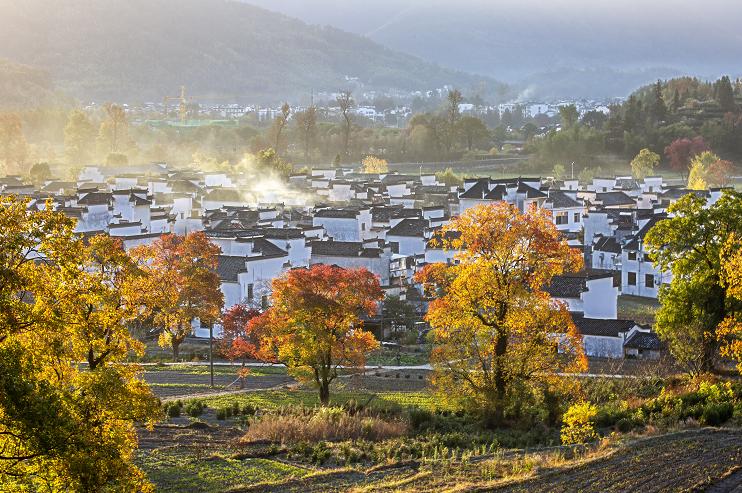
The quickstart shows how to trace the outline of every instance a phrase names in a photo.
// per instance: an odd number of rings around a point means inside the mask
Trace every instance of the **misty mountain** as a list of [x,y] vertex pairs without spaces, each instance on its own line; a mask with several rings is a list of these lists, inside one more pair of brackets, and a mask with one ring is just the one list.
[[[364,90],[387,89],[407,91],[454,85],[463,89],[476,87],[482,95],[491,95],[503,90],[502,84],[486,76],[474,76],[428,63],[418,58],[383,47],[367,38],[329,27],[312,26],[291,18],[246,4],[221,0],[71,0],[51,3],[47,0],[0,0],[0,56],[48,71],[60,89],[83,100],[160,100],[165,95],[177,95],[180,85],[186,85],[189,93],[205,99],[253,102],[273,102],[288,98],[308,98],[310,91],[337,91],[353,85]],[[349,83],[346,77],[357,78],[358,82]]]
[[[312,0],[244,0],[315,23],[328,24],[363,35],[386,46],[456,69],[490,76],[510,83],[537,78],[532,74],[559,73],[563,90],[546,89],[542,97],[565,97],[585,91],[602,97],[625,96],[638,86],[652,81],[658,72],[679,73],[715,78],[723,74],[738,75],[742,49],[738,27],[742,22],[742,3],[728,0],[708,0],[701,4],[687,0],[617,0],[606,2],[591,0],[567,0],[547,2],[540,0],[365,0]],[[616,78],[607,88],[603,83],[609,70],[615,71]],[[526,91],[528,85],[518,88]]]
[[0,58],[0,109],[4,110],[8,109],[12,110],[31,107],[39,105],[60,104],[70,103],[69,99],[57,92],[50,76],[47,72],[31,67],[6,60]]

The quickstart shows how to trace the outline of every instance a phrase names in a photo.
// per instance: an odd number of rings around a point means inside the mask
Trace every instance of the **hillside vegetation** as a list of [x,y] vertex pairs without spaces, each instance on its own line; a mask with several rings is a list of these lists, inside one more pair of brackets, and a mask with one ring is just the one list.
[[51,10],[46,0],[0,1],[0,56],[48,70],[60,88],[81,99],[159,100],[166,94],[176,93],[180,85],[186,85],[191,94],[251,101],[271,101],[309,95],[311,91],[336,91],[350,86],[346,76],[357,79],[364,89],[431,89],[448,84],[460,87],[485,87],[485,93],[503,88],[493,80],[444,69],[416,58],[387,49],[363,37],[328,27],[311,26],[296,20],[249,5],[223,0],[71,0],[59,3]]
[[9,109],[19,109],[47,105],[61,102],[65,99],[56,92],[50,76],[42,70],[12,62],[8,60],[0,59],[0,110]]

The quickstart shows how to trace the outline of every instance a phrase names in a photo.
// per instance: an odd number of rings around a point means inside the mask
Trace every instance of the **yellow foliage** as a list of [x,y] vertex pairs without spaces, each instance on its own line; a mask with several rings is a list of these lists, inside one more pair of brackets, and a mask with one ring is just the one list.
[[366,156],[362,161],[363,169],[365,173],[379,174],[388,173],[388,164],[386,160],[373,156]]
[[[742,303],[742,240],[735,235],[731,235],[722,252],[722,281],[728,297]],[[720,343],[720,352],[722,356],[727,357],[737,362],[738,371],[742,372],[742,313],[733,313],[724,319],[717,329],[717,336]]]
[[563,417],[563,425],[561,431],[561,440],[564,445],[576,444],[588,442],[595,440],[599,437],[594,426],[594,420],[597,414],[597,407],[587,402],[582,402],[571,405],[565,413]]
[[138,314],[129,284],[138,272],[117,241],[107,237],[93,237],[86,242],[74,232],[74,221],[53,210],[48,202],[41,211],[28,211],[26,201],[0,197],[0,385],[0,484],[8,491],[99,491],[114,488],[121,491],[152,491],[144,475],[132,462],[137,440],[134,422],[151,423],[160,417],[159,403],[139,376],[138,366],[122,364],[131,351],[142,351],[142,345],[131,337],[126,325]]
[[555,377],[558,372],[582,371],[587,368],[582,343],[565,305],[550,298],[544,289],[553,276],[582,267],[580,252],[572,250],[558,233],[547,211],[532,208],[524,214],[505,202],[493,205],[482,205],[468,210],[445,227],[437,239],[446,248],[456,250],[457,265],[430,264],[416,277],[436,299],[431,302],[426,318],[433,328],[435,347],[430,358],[435,370],[434,382],[448,398],[465,400],[475,407],[491,414],[497,422],[504,417],[505,407],[544,391],[564,386],[566,379]]

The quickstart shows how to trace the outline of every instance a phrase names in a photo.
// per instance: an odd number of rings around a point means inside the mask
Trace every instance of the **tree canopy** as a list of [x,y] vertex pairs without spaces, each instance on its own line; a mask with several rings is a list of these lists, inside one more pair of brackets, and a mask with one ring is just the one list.
[[371,316],[376,312],[377,302],[384,298],[377,277],[365,269],[346,269],[336,266],[317,264],[307,268],[292,269],[284,277],[275,279],[272,286],[271,308],[250,323],[265,329],[276,360],[285,364],[295,375],[312,381],[318,388],[320,400],[324,405],[329,402],[331,382],[337,377],[339,366],[358,367],[364,366],[366,353],[378,347],[378,343],[371,332],[363,330],[362,316]]
[[461,399],[499,424],[507,416],[518,416],[530,402],[556,390],[563,382],[554,376],[558,372],[584,369],[586,363],[580,338],[565,305],[552,299],[544,289],[555,275],[578,269],[582,264],[580,253],[572,250],[558,233],[547,211],[535,208],[522,213],[512,205],[503,202],[492,205],[482,205],[469,209],[444,228],[439,240],[444,247],[456,250],[457,264],[429,264],[417,277],[435,298],[430,304],[426,318],[433,328],[435,347],[431,357],[435,372],[435,383],[449,399]]
[[669,207],[670,217],[657,223],[646,235],[645,240],[651,257],[659,269],[672,274],[672,282],[661,285],[659,297],[661,306],[657,313],[655,328],[659,335],[666,341],[673,356],[691,372],[696,373],[713,371],[719,352],[717,329],[720,323],[733,313],[739,310],[739,302],[723,288],[722,250],[731,235],[742,234],[742,193],[726,190],[714,204],[709,204],[705,197],[694,194],[687,194]]
[[123,364],[130,352],[142,353],[144,347],[130,336],[126,326],[137,310],[137,301],[130,283],[137,274],[136,268],[115,239],[94,237],[87,243],[74,233],[74,221],[53,210],[49,202],[43,210],[29,212],[25,201],[3,196],[0,200],[0,484],[9,491],[152,491],[144,475],[131,461],[137,442],[134,422],[151,423],[160,417],[159,403],[138,375],[139,367]]

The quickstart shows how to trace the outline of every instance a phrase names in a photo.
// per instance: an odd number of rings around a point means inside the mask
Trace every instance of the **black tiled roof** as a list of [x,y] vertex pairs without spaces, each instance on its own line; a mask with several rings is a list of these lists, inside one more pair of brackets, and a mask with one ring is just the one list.
[[325,218],[344,218],[351,219],[355,218],[359,215],[359,211],[355,209],[345,209],[329,208],[315,211],[314,217]]
[[661,350],[663,347],[662,343],[656,333],[652,332],[645,332],[637,331],[629,337],[624,344],[624,347],[629,348],[636,349],[657,350]]
[[519,182],[517,192],[523,194],[521,193],[526,193],[526,198],[544,198],[548,196],[539,190],[528,185],[522,182]]
[[621,254],[621,247],[617,241],[612,237],[600,237],[593,247],[593,251],[598,251],[614,253]]
[[425,231],[429,226],[429,221],[426,219],[411,219],[407,218],[402,220],[387,232],[387,236],[424,237]]
[[605,206],[634,205],[636,201],[623,192],[619,191],[614,191],[610,192],[598,193],[596,195],[596,200],[601,202]]
[[217,272],[219,276],[220,280],[230,282],[237,282],[239,272],[246,272],[245,257],[241,256],[230,256],[220,255],[217,257],[218,261]]
[[560,298],[578,298],[582,292],[587,291],[587,281],[596,279],[607,278],[614,278],[615,273],[613,271],[596,269],[585,269],[575,273],[569,273],[555,276],[550,284],[545,290],[552,296]]
[[582,203],[574,199],[562,191],[556,190],[551,190],[548,195],[547,202],[551,202],[553,208],[570,208],[581,207]]
[[109,204],[112,198],[111,194],[107,192],[96,192],[85,193],[77,202],[84,205],[98,205]]
[[363,243],[359,242],[331,241],[315,241],[311,243],[312,252],[312,256],[328,256],[351,257],[366,257],[375,258],[380,256],[382,250],[374,247],[370,248],[364,248]]
[[586,318],[573,313],[572,318],[580,334],[594,336],[618,337],[620,333],[625,333],[629,331],[638,324],[631,320],[603,319],[598,319]]

